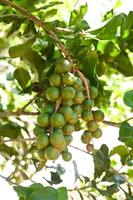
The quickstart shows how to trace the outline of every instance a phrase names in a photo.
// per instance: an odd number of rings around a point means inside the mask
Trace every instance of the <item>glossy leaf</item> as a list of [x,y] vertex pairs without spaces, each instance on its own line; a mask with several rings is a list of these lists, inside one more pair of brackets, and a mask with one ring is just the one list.
[[101,28],[97,29],[98,30],[91,31],[91,35],[92,34],[96,35],[96,37],[103,40],[107,40],[114,39],[116,37],[117,33],[117,28],[120,27],[124,20],[126,15],[122,13],[120,14],[115,16],[110,20],[109,21],[106,25]]
[[14,186],[14,189],[17,193],[19,197],[25,199],[23,200],[27,200],[28,196],[33,192],[44,188],[43,185],[40,184],[40,183],[36,183],[28,187],[18,186]]
[[118,139],[123,142],[125,142],[127,146],[132,146],[133,144],[133,136],[132,132],[133,132],[132,128],[128,122],[123,122],[120,127],[119,134],[119,138]]
[[130,29],[132,28],[133,24],[133,11],[130,11],[128,15],[124,21],[121,27],[121,34],[122,38],[127,38],[128,37],[130,33]]
[[31,46],[34,42],[35,40],[35,38],[34,38],[32,39],[31,39],[26,42],[25,43],[10,47],[9,52],[10,57],[13,58],[22,57]]
[[57,200],[68,200],[67,189],[64,187],[60,187],[62,188],[57,189]]
[[51,172],[51,183],[54,184],[58,184],[62,182],[62,181],[58,173],[56,172]]
[[20,134],[21,136],[21,127],[17,124],[13,122],[9,122],[5,124],[0,126],[0,136],[6,137],[14,139],[17,138]]
[[32,192],[28,197],[28,200],[57,200],[57,194],[55,189],[51,187],[45,187],[43,190],[43,188]]
[[26,70],[23,68],[19,68],[14,71],[14,76],[15,78],[18,82],[22,89],[25,88],[26,88],[26,87],[31,79],[30,75],[27,70]]
[[82,20],[87,12],[88,8],[87,4],[82,6],[81,6],[79,10],[75,10],[71,12],[71,14],[69,24],[70,26],[74,25],[75,26],[79,25]]
[[113,68],[117,69],[117,70],[123,74],[123,75],[127,77],[129,76],[133,76],[133,66],[127,54],[126,53],[122,53],[118,55],[114,60],[113,64]]
[[32,72],[33,72],[36,74],[36,72],[41,80],[43,69],[44,71],[45,65],[45,61],[37,52],[32,50],[33,49],[28,49],[25,53],[21,58],[22,60],[28,64],[31,68]]
[[128,149],[127,150],[126,146],[120,145],[115,147],[114,147],[112,151],[110,153],[111,156],[115,154],[118,154],[120,156],[122,164],[125,164],[127,158],[129,154]]
[[133,90],[129,90],[131,91],[127,91],[124,95],[123,99],[126,106],[127,105],[129,107],[133,108]]
[[103,144],[100,149],[94,152],[93,155],[95,170],[95,178],[98,177],[100,177],[102,173],[110,168],[110,164],[109,153],[108,147],[104,144]]

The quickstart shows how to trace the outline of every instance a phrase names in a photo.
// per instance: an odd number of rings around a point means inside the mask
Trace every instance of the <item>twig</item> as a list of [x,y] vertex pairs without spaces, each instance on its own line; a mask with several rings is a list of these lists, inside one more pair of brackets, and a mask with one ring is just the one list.
[[6,177],[5,177],[1,175],[0,176],[0,177],[9,183],[9,184],[19,186],[19,184],[13,182]]
[[21,113],[17,111],[18,112],[0,112],[0,118],[3,118],[13,116],[27,115],[34,115],[32,116],[38,115],[41,113],[39,112],[21,112]]
[[131,117],[127,119],[120,123],[123,123],[133,119],[133,117]]
[[16,112],[20,113],[19,114],[23,113],[26,108],[34,101],[39,94],[36,95],[26,103],[23,107],[18,109]]
[[62,97],[59,97],[59,98],[56,103],[55,109],[55,113],[56,112],[59,110],[62,99]]
[[72,192],[73,191],[77,191],[84,190],[90,188],[89,184],[88,186],[80,187],[82,188],[77,188],[77,187],[72,189],[68,189],[68,191]]
[[103,123],[107,125],[115,127],[120,128],[121,122],[119,123],[108,121],[104,120]]
[[21,141],[32,141],[36,139],[34,138],[18,138],[14,139],[9,139],[1,141],[0,140],[0,144],[5,143],[11,142],[15,142],[16,140],[16,142]]
[[92,154],[86,151],[72,145],[69,145],[69,147],[73,148],[82,152],[88,154],[92,156]]
[[71,63],[72,63],[72,60],[69,54],[67,49],[57,36],[53,31],[49,30],[48,31],[45,27],[45,25],[44,21],[41,20],[33,15],[25,9],[24,8],[17,5],[8,0],[0,0],[0,2],[1,2],[11,7],[12,8],[16,9],[18,11],[24,16],[31,20],[32,21],[39,27],[43,28],[43,29],[49,36],[50,37],[56,42],[59,48],[64,55],[67,60]]
[[79,75],[83,83],[87,94],[87,98],[90,99],[90,93],[88,84],[86,79],[82,73],[82,72],[77,69],[75,69],[76,71]]

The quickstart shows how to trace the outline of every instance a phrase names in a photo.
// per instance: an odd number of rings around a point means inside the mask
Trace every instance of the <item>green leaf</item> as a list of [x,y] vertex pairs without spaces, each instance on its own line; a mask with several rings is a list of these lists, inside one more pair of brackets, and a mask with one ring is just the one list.
[[114,147],[112,151],[110,152],[110,156],[115,155],[113,154],[118,154],[121,158],[122,165],[123,163],[124,165],[127,159],[127,157],[129,153],[128,152],[128,148],[127,150],[126,146],[120,145],[115,147]]
[[21,128],[17,123],[11,122],[9,122],[5,124],[0,126],[0,136],[6,137],[14,139],[21,135]]
[[10,47],[9,52],[9,54],[11,58],[15,58],[23,56],[26,52],[31,46],[34,42],[35,40],[35,38],[33,38],[31,39],[26,42],[25,43]]
[[98,29],[90,32],[92,34],[96,35],[97,38],[104,40],[108,40],[116,38],[117,32],[117,28],[120,27],[124,20],[126,16],[124,13],[122,13],[118,15],[113,17],[109,22],[108,21],[106,25],[101,28]]
[[100,177],[102,173],[110,168],[110,164],[109,153],[108,147],[104,144],[100,147],[100,149],[94,152],[93,155],[95,170],[95,175],[94,173],[95,178]]
[[51,17],[52,17],[57,14],[57,9],[53,9],[48,11],[47,11],[45,15],[46,15],[46,18]]
[[131,91],[127,91],[124,95],[123,99],[125,104],[126,105],[132,108],[133,108],[133,90],[129,90]]
[[7,39],[9,37],[19,29],[21,25],[21,22],[20,22],[16,20],[16,21],[12,23],[12,25],[7,34]]
[[19,186],[15,186],[13,187],[14,189],[17,193],[19,197],[25,199],[23,200],[27,200],[27,198],[31,193],[44,188],[42,184],[38,183],[34,183],[36,184],[32,184],[31,186],[27,187]]
[[5,144],[0,144],[0,154],[1,154],[5,157],[9,159],[9,157],[13,156],[11,155],[16,155],[17,153],[14,148],[10,147]]
[[29,195],[27,200],[57,200],[57,194],[55,189],[51,187],[46,187],[43,189],[41,189],[34,191]]
[[26,70],[23,68],[19,68],[14,71],[14,76],[15,78],[18,82],[22,89],[24,89],[28,84],[31,79],[30,75],[27,70]]
[[36,73],[34,74],[38,73],[39,79],[41,79],[43,70],[45,69],[45,61],[37,52],[32,50],[33,49],[28,49],[25,53],[21,58],[22,60],[28,64],[31,68],[32,72]]
[[62,182],[62,181],[58,173],[56,172],[51,172],[51,183],[54,184],[58,184]]
[[40,11],[38,10],[44,10],[54,6],[56,6],[64,3],[62,2],[57,1],[55,2],[51,2],[47,5],[41,7],[36,10]]
[[111,178],[107,180],[110,182],[113,182],[118,186],[126,182],[126,177],[122,174],[116,174],[111,177],[109,177]]
[[64,187],[60,187],[62,188],[57,189],[57,200],[68,200],[67,189]]
[[119,134],[119,138],[118,139],[123,142],[125,142],[127,146],[132,146],[133,144],[133,130],[129,123],[127,122],[123,122],[120,127]]
[[111,41],[109,41],[106,45],[104,51],[105,54],[111,56],[111,57],[115,57],[119,55],[120,54],[120,50],[119,46],[115,43]]
[[111,184],[113,185],[107,186],[107,190],[110,195],[112,195],[117,192],[119,191],[118,186],[115,184]]
[[124,21],[121,27],[121,37],[123,38],[127,38],[129,35],[131,30],[130,29],[132,28],[133,24],[133,11],[130,11],[128,15]]
[[127,77],[129,76],[133,76],[133,66],[127,54],[125,53],[121,53],[116,57],[115,58],[113,62],[113,68],[117,69],[117,70],[123,74],[123,75]]
[[80,25],[80,23],[84,17],[87,12],[88,8],[87,4],[83,5],[82,5],[79,10],[75,10],[71,12],[71,14],[69,24],[71,27],[72,25],[75,26]]
[[4,14],[6,15],[1,15],[0,18],[0,22],[3,22],[8,24],[12,22],[17,20],[18,22],[18,20],[22,22],[25,18],[25,17],[19,15],[13,14]]

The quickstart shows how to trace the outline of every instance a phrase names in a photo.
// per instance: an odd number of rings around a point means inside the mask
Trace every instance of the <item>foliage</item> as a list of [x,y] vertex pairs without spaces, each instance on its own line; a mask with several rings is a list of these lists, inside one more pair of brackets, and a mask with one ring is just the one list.
[[[75,188],[81,199],[87,198],[92,199],[97,199],[99,195],[108,199],[117,199],[119,192],[123,193],[126,199],[133,199],[132,183],[130,183],[133,179],[131,166],[133,166],[133,127],[131,122],[132,117],[128,119],[126,112],[131,114],[133,106],[133,92],[132,87],[127,91],[122,91],[123,100],[121,109],[118,102],[113,100],[113,95],[120,96],[119,91],[122,88],[115,87],[116,91],[111,89],[109,83],[110,79],[114,87],[118,78],[125,82],[132,81],[133,71],[133,60],[132,56],[133,46],[133,13],[132,11],[127,14],[122,13],[114,15],[113,9],[104,16],[104,25],[96,30],[91,30],[89,24],[84,18],[88,8],[86,4],[77,9],[72,10],[68,21],[60,17],[59,12],[63,2],[57,1],[49,2],[37,1],[15,0],[11,2],[7,0],[0,0],[0,25],[2,38],[0,36],[0,59],[1,73],[5,73],[4,81],[0,82],[1,89],[0,104],[0,153],[4,158],[6,163],[11,159],[14,166],[14,171],[5,179],[12,183],[20,184],[22,181],[30,179],[37,172],[48,167],[46,164],[47,159],[56,160],[61,153],[65,161],[71,160],[71,155],[68,151],[74,130],[83,132],[81,139],[83,143],[87,144],[88,155],[92,156],[94,163],[94,176],[92,180],[90,177],[83,177],[79,175],[75,167],[75,174],[80,182],[80,188]],[[43,199],[52,200],[68,200],[67,188],[63,187],[56,189],[53,186],[61,183],[64,170],[59,164],[51,172],[51,181],[44,178],[51,186],[44,186],[40,183],[36,183],[28,187],[16,186],[14,188],[18,195],[20,200],[39,200]],[[104,143],[98,150],[92,143],[92,138],[99,138],[102,134],[98,124],[100,122],[101,128],[105,124],[119,127],[119,145],[111,149]],[[100,108],[105,112],[105,119],[112,107],[119,110],[119,116],[115,116],[116,122],[103,121],[104,115]],[[117,155],[119,158],[120,169],[118,169],[113,159]],[[30,165],[35,167],[34,173],[30,172]],[[62,137],[59,128],[63,127],[64,134]],[[60,93],[65,102],[60,102]],[[54,136],[49,136],[54,128]],[[62,90],[62,84],[66,85]],[[126,165],[126,171],[122,170]],[[23,6],[27,11],[23,10]],[[66,120],[68,124],[65,126]],[[25,164],[21,164],[23,160]],[[94,110],[91,108],[95,106]]]

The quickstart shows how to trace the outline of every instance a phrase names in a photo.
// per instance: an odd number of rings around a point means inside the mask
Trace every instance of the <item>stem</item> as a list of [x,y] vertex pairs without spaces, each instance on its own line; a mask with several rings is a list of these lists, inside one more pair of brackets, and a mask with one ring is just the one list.
[[88,84],[86,79],[82,72],[77,69],[76,70],[76,71],[79,75],[83,83],[87,94],[87,98],[90,99],[90,93]]
[[39,94],[36,95],[26,103],[23,107],[18,109],[19,110],[15,112],[18,112],[20,114],[24,112],[24,111],[36,98]]
[[103,123],[107,125],[115,127],[120,128],[120,124],[123,122],[118,123],[104,120]]
[[1,141],[0,140],[0,144],[4,143],[4,144],[9,142],[13,142],[17,141],[15,142],[24,141],[32,141],[36,139],[34,138],[17,138],[15,139],[9,139]]
[[21,112],[21,113],[17,111],[18,112],[0,112],[0,118],[3,118],[13,116],[27,115],[32,115],[30,116],[34,115],[32,116],[38,115],[41,113],[39,112]]
[[72,145],[69,145],[69,147],[73,148],[87,154],[92,155],[92,154],[86,151]]
[[10,179],[1,175],[0,176],[0,177],[9,183],[9,184],[18,186],[20,185],[9,180]]
[[17,5],[8,0],[0,0],[0,2],[1,2],[20,12],[22,15],[26,17],[32,21],[39,27],[43,28],[43,29],[49,36],[50,37],[56,42],[59,48],[64,55],[67,60],[71,63],[72,63],[72,61],[71,57],[70,57],[67,49],[57,36],[53,31],[49,30],[48,31],[45,27],[45,25],[44,21],[40,20],[40,19],[33,15],[25,9],[24,8]]
[[59,110],[62,99],[62,97],[59,97],[59,98],[56,103],[55,110],[55,112],[59,112],[57,111]]

